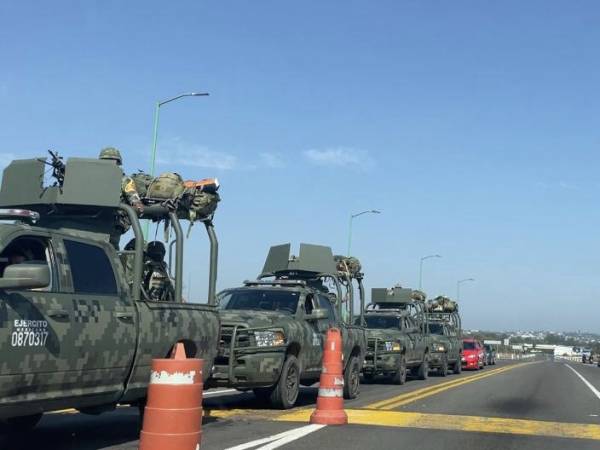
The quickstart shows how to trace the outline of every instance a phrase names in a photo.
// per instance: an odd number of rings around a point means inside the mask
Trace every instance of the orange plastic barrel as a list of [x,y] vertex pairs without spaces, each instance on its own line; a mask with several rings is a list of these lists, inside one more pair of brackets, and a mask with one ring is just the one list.
[[330,328],[327,333],[323,356],[323,364],[318,393],[316,409],[310,417],[310,423],[314,424],[335,425],[342,425],[348,423],[348,418],[344,408],[344,403],[343,394],[344,384],[342,354],[342,339],[340,330],[336,328]]
[[169,359],[153,359],[142,430],[140,436],[139,450],[199,450],[202,434],[201,427],[202,423],[203,363],[202,359],[186,359],[183,344],[177,344],[173,357]]

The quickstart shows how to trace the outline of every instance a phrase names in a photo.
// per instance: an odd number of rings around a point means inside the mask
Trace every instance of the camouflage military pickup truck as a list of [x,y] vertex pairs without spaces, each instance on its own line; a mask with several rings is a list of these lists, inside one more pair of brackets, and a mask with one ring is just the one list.
[[330,247],[301,244],[299,257],[290,257],[290,244],[271,247],[263,270],[258,280],[245,282],[243,287],[228,289],[218,294],[218,299],[221,322],[221,344],[209,385],[232,387],[241,390],[253,390],[255,395],[282,409],[291,408],[296,402],[301,384],[308,386],[318,381],[321,373],[324,338],[327,330],[332,327],[341,328],[342,335],[344,363],[344,398],[354,398],[358,395],[360,372],[366,348],[366,339],[363,327],[347,325],[341,318],[344,283],[340,281]]
[[368,347],[363,368],[363,378],[367,381],[372,381],[378,376],[387,376],[396,384],[404,384],[409,370],[420,379],[427,379],[429,374],[432,346],[432,340],[427,331],[427,319],[425,311],[425,297],[422,292],[396,286],[390,289],[384,288],[372,288],[371,304],[367,308],[364,315],[365,324],[367,328]]
[[461,361],[462,356],[461,319],[458,310],[458,305],[447,297],[439,296],[426,303],[428,326],[429,333],[433,341],[431,356],[431,368],[436,369],[439,375],[446,376],[449,370],[457,374],[461,373],[462,368]]
[[[143,239],[138,218],[133,209],[119,201],[121,173],[114,164],[99,160],[72,159],[67,163],[64,186],[42,187],[44,164],[35,159],[14,162],[5,169],[0,192],[0,209],[0,227],[0,421],[9,422],[12,430],[34,426],[44,412],[74,407],[84,413],[97,413],[114,408],[117,403],[136,404],[144,403],[152,358],[168,356],[174,343],[183,342],[188,355],[203,358],[209,369],[217,351],[219,320],[215,306],[182,302],[181,291],[183,234],[176,217],[171,217],[176,236],[175,300],[168,302],[151,301],[145,297],[142,285]],[[109,235],[101,229],[105,220],[111,222],[117,208],[128,215],[136,238],[135,251],[119,252],[109,243]],[[133,273],[127,274],[122,260],[133,257]],[[96,183],[104,189],[90,189]]]

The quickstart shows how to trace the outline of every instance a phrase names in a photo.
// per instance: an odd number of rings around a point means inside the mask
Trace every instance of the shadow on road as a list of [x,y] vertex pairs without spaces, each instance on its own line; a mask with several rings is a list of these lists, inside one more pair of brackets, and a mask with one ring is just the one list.
[[[0,449],[11,450],[31,449],[58,450],[88,450],[105,449],[115,446],[119,446],[125,443],[136,442],[139,437],[139,416],[137,408],[128,408],[96,416],[88,416],[81,414],[52,414],[45,416],[37,427],[24,435],[12,436],[4,431],[0,436]],[[137,445],[130,448],[137,448]]]

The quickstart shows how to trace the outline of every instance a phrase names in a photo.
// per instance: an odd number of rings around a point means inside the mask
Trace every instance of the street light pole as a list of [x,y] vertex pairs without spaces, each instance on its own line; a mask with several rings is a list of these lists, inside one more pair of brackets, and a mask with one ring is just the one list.
[[[155,108],[154,121],[153,140],[151,158],[150,170],[150,174],[152,177],[155,175],[156,153],[157,148],[158,130],[159,123],[160,111],[161,106],[185,97],[208,96],[208,93],[201,93],[192,92],[188,93],[184,93],[170,98],[166,100],[157,102]],[[147,241],[149,229],[149,222],[150,221],[146,220],[144,226],[144,237]]]
[[154,176],[155,169],[156,153],[157,146],[158,130],[160,110],[161,106],[171,102],[175,101],[184,97],[207,96],[210,94],[206,93],[198,93],[193,92],[189,93],[184,93],[168,99],[163,101],[160,101],[156,103],[154,122],[153,143],[151,159],[150,175]]
[[432,258],[441,258],[442,256],[438,254],[433,254],[435,255],[431,255],[425,256],[420,259],[419,278],[419,290],[422,290],[422,278],[423,262],[424,260]]
[[457,303],[460,299],[460,285],[465,282],[472,282],[476,280],[473,278],[465,278],[467,279],[458,280],[457,283],[457,295],[456,297]]
[[355,214],[351,214],[350,216],[349,223],[348,244],[347,252],[347,256],[351,256],[352,231],[353,219],[364,214],[369,214],[367,213],[376,214],[380,214],[381,212],[382,211],[372,209],[374,210],[366,210]]

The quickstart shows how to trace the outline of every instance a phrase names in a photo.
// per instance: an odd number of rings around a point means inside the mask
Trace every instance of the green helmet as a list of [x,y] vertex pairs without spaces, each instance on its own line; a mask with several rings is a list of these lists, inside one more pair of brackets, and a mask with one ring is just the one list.
[[119,150],[113,147],[108,147],[101,150],[99,155],[99,159],[106,160],[112,160],[116,161],[118,165],[122,165],[122,158]]

